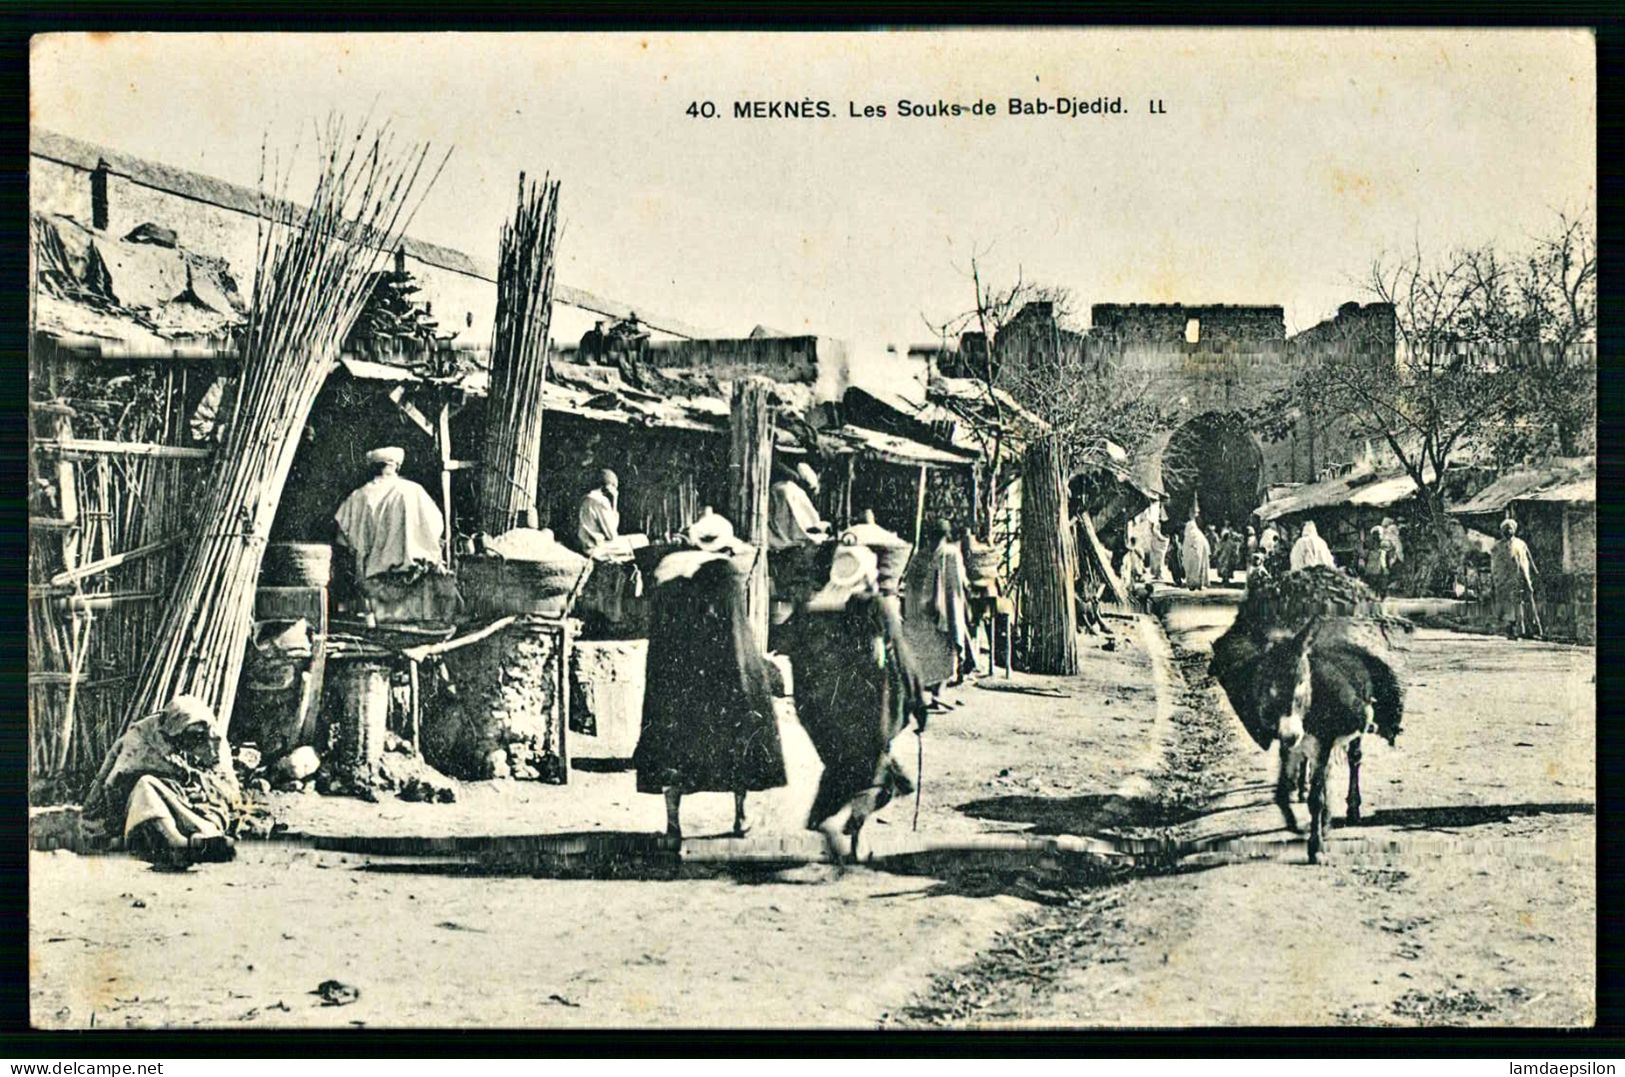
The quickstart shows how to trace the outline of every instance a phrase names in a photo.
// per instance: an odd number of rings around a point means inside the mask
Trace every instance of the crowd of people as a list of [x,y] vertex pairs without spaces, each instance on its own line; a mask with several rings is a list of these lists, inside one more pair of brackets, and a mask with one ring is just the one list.
[[[779,469],[770,488],[767,537],[760,550],[736,537],[730,521],[708,509],[666,544],[650,575],[646,683],[641,734],[633,759],[638,791],[664,797],[668,835],[681,837],[681,798],[700,791],[733,794],[736,834],[749,831],[748,794],[786,785],[787,775],[773,702],[776,679],[768,649],[789,661],[795,712],[825,767],[806,826],[820,831],[836,859],[855,858],[864,820],[915,782],[893,754],[893,744],[904,731],[923,732],[941,691],[976,674],[976,598],[980,597],[953,521],[935,521],[930,548],[913,557],[910,543],[866,518],[837,534],[818,511],[819,476],[810,463]],[[161,711],[133,724],[110,752],[86,805],[88,815],[134,853],[174,866],[231,856],[231,840],[251,810],[242,796],[216,718],[201,700],[179,697]],[[1238,526],[1206,524],[1195,505],[1184,525],[1127,537],[1118,569],[1129,594],[1144,596],[1158,580],[1197,590],[1320,566],[1356,573],[1384,598],[1406,558],[1399,527],[1389,518],[1365,532],[1350,564],[1341,567],[1313,521]],[[400,474],[402,450],[387,447],[367,454],[372,477],[341,504],[334,523],[361,597],[378,602],[445,572],[442,517],[430,494]],[[619,477],[605,468],[579,501],[575,539],[607,591],[601,603],[642,596],[645,582],[620,528]],[[1508,518],[1489,557],[1495,614],[1511,638],[1542,634],[1530,550]],[[762,556],[770,566],[769,634],[759,640],[747,609],[746,582]]]
[[933,546],[913,559],[906,579],[883,556],[909,544],[867,519],[837,534],[815,506],[821,483],[810,463],[779,469],[770,487],[767,535],[762,551],[738,539],[729,521],[709,509],[677,537],[651,573],[647,684],[642,729],[633,759],[638,791],[665,797],[667,836],[682,837],[681,799],[702,791],[733,794],[736,835],[750,831],[749,794],[786,785],[787,778],[773,701],[774,671],[747,611],[746,580],[764,554],[770,569],[768,648],[789,662],[796,715],[824,766],[806,826],[820,832],[835,859],[856,858],[864,822],[882,805],[913,790],[913,779],[892,753],[902,732],[922,732],[942,690],[974,674],[977,657],[971,614],[971,583],[953,522],[936,522]]
[[[1167,582],[1195,591],[1263,574],[1273,576],[1313,566],[1336,568],[1361,578],[1384,600],[1389,597],[1406,567],[1406,549],[1399,524],[1389,516],[1362,533],[1346,563],[1340,564],[1313,519],[1296,526],[1276,520],[1242,527],[1204,525],[1199,509],[1181,526],[1151,529],[1149,541],[1131,534],[1125,539],[1118,574],[1131,594],[1146,595],[1154,582]],[[1518,522],[1510,517],[1499,524],[1500,537],[1490,549],[1487,598],[1496,626],[1513,639],[1543,635],[1536,599],[1535,577],[1539,576],[1527,544],[1517,536]],[[1472,597],[1468,588],[1457,586],[1457,597]]]

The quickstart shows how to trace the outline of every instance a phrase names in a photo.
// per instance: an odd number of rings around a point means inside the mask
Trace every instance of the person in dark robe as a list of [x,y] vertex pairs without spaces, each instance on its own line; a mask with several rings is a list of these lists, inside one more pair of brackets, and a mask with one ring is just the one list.
[[1227,525],[1220,533],[1219,545],[1215,554],[1214,567],[1222,583],[1229,584],[1235,572],[1244,568],[1245,564],[1242,544],[1239,534]]
[[598,320],[594,327],[586,332],[580,340],[578,350],[578,361],[585,363],[595,363],[601,361],[604,355],[605,344],[604,321]]
[[690,547],[667,555],[654,570],[642,729],[634,754],[638,792],[665,795],[668,836],[681,838],[680,801],[685,793],[732,792],[735,798],[735,835],[747,832],[746,793],[785,786],[786,770],[773,704],[770,675],[755,642],[745,609],[745,580],[755,549],[734,539],[731,524],[712,512],[691,526],[685,536]]
[[856,544],[833,544],[820,552],[827,566],[828,584],[800,603],[783,636],[785,653],[791,660],[798,718],[825,766],[806,825],[822,833],[833,859],[857,859],[859,836],[866,819],[896,796],[913,792],[913,783],[892,755],[892,742],[911,724],[922,733],[926,723],[925,692],[894,602],[886,600],[879,591],[877,560],[872,550]]

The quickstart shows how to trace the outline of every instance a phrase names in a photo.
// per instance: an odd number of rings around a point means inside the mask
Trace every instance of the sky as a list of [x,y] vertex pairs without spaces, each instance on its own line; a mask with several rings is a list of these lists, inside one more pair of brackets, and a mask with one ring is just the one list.
[[[389,118],[395,133],[453,153],[411,232],[494,263],[500,226],[512,210],[517,173],[550,173],[563,184],[559,280],[728,336],[758,325],[837,337],[864,348],[934,339],[930,328],[973,306],[970,257],[994,283],[1022,279],[1069,288],[1083,317],[1093,302],[1267,303],[1284,305],[1289,333],[1315,324],[1361,293],[1363,271],[1383,252],[1496,242],[1514,249],[1546,229],[1559,210],[1595,215],[1595,43],[1586,31],[955,30],[825,34],[46,35],[33,41],[31,120],[62,133],[251,186],[259,177],[261,144],[310,147],[314,123],[330,116]],[[1008,116],[1009,98],[1090,100],[1122,98],[1123,115]],[[826,100],[829,119],[734,119],[734,101]],[[996,104],[994,116],[898,116],[901,101]],[[852,118],[867,105],[886,105],[886,118]],[[686,114],[709,100],[717,118]]]

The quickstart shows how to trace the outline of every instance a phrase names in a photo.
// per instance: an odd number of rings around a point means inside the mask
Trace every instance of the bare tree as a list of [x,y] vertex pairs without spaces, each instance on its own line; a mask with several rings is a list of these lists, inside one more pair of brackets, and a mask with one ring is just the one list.
[[1511,286],[1507,294],[1518,344],[1513,363],[1521,387],[1513,405],[1496,416],[1495,447],[1499,458],[1513,460],[1550,455],[1575,456],[1595,449],[1596,389],[1597,262],[1595,233],[1589,223],[1562,213],[1552,234],[1537,241],[1511,274]]
[[976,441],[986,468],[985,480],[979,493],[983,501],[977,513],[984,539],[988,538],[991,524],[1005,480],[1005,455],[1011,432],[1011,399],[998,386],[993,344],[1004,325],[1024,306],[1032,287],[1023,281],[1019,269],[1016,283],[1003,291],[987,286],[982,279],[979,253],[971,254],[968,273],[973,287],[974,307],[944,321],[934,322],[922,314],[922,318],[938,338],[943,352],[947,353],[949,341],[956,341],[974,328],[980,335],[980,345],[959,350],[959,360],[982,390],[973,401],[947,395],[938,402],[957,416]]
[[[1150,392],[1148,375],[1129,376],[1101,357],[1091,358],[1084,335],[1070,327],[1075,303],[1069,288],[1028,281],[1019,267],[1013,284],[990,285],[983,276],[980,252],[971,256],[967,274],[973,286],[975,306],[941,322],[924,319],[948,350],[948,342],[973,334],[957,351],[957,364],[981,389],[975,400],[943,399],[943,405],[955,411],[979,443],[993,477],[1001,475],[1017,404],[1049,425],[1056,436],[1056,453],[1064,474],[1069,474],[1083,453],[1109,439],[1132,451],[1154,433],[1165,416]],[[986,520],[995,506],[999,487],[996,477],[984,490]],[[1023,320],[1020,314],[1033,303],[1049,306],[1048,318]]]
[[1582,346],[1595,329],[1595,246],[1588,228],[1563,216],[1556,231],[1513,259],[1492,246],[1451,251],[1439,258],[1426,256],[1419,246],[1403,257],[1377,259],[1367,273],[1366,288],[1372,297],[1394,307],[1397,352],[1390,359],[1352,339],[1327,349],[1319,361],[1302,372],[1292,392],[1300,400],[1312,400],[1321,414],[1344,422],[1352,435],[1384,443],[1418,486],[1431,516],[1441,516],[1443,480],[1464,449],[1478,442],[1494,450],[1503,463],[1553,450],[1578,451],[1594,414],[1595,395]]

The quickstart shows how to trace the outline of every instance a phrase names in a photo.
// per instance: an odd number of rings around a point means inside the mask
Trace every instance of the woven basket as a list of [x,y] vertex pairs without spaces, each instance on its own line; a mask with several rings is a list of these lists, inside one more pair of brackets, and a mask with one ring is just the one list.
[[458,582],[465,601],[474,616],[504,616],[510,614],[542,614],[556,617],[566,614],[570,596],[582,572],[583,564],[564,562],[530,562],[480,556],[468,556],[458,562]]
[[300,543],[272,543],[266,547],[261,570],[260,581],[262,585],[273,587],[327,587],[331,581],[332,547],[326,544]]
[[966,553],[966,568],[970,580],[978,582],[987,581],[997,581],[999,574],[999,555],[997,550],[990,546],[978,546],[969,549]]

